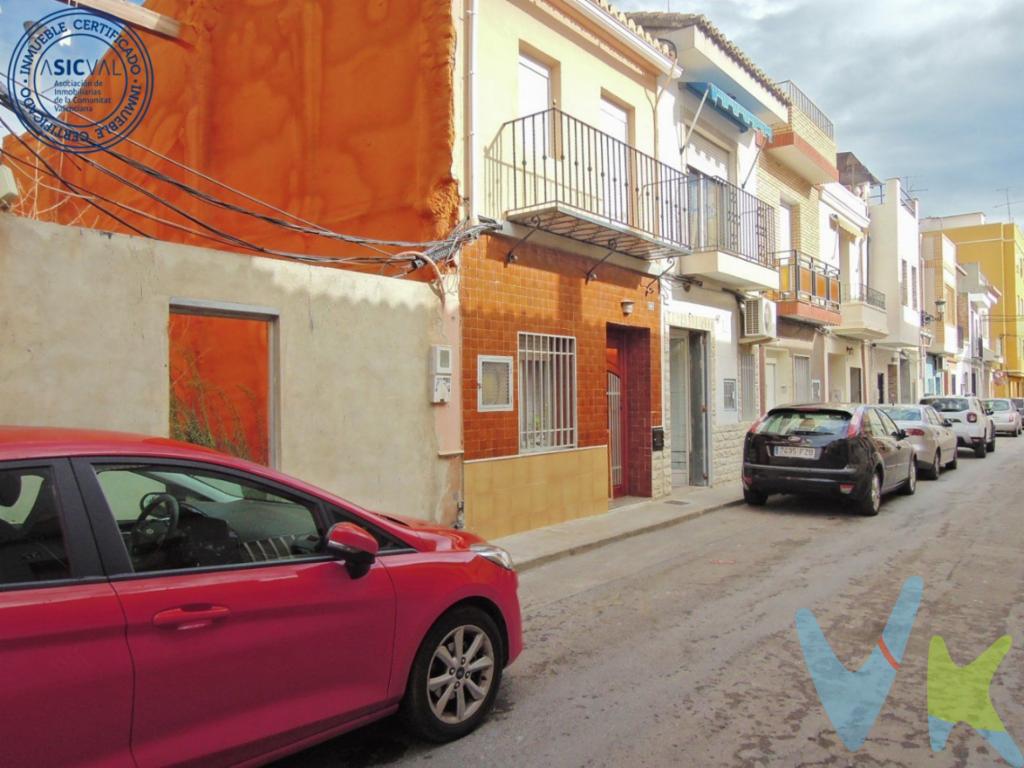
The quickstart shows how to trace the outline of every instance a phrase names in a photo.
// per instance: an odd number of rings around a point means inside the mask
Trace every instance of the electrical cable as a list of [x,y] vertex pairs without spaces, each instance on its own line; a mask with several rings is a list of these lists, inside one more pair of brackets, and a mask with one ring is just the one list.
[[[493,229],[493,225],[473,225],[463,221],[444,239],[419,243],[344,235],[325,229],[218,181],[211,177],[163,155],[132,139],[127,139],[133,144],[186,170],[275,211],[310,224],[312,228],[295,226],[289,222],[232,204],[196,189],[109,148],[98,147],[138,171],[176,187],[198,199],[224,209],[259,219],[271,224],[304,234],[326,237],[369,248],[387,258],[328,257],[291,253],[266,248],[221,230],[190,214],[103,165],[83,155],[79,159],[115,180],[169,208],[182,217],[208,230],[209,235],[117,202],[91,192],[91,196],[163,224],[218,243],[231,245],[263,254],[316,263],[382,265],[382,270],[389,266],[409,261],[412,272],[424,263],[429,263],[437,278],[442,278],[438,265],[451,261],[455,253],[464,242],[477,239],[483,232]],[[4,127],[44,165],[53,177],[72,190],[85,188],[70,184],[37,153],[31,150],[4,122]],[[87,196],[86,201],[134,232],[150,237],[100,206]],[[390,254],[375,245],[398,247],[416,247],[424,250],[406,250],[399,254]],[[9,95],[0,83],[0,101],[10,107]]]
[[[32,148],[28,144],[20,135],[14,133],[4,119],[0,116],[0,124],[29,152],[36,157],[39,162],[56,178],[60,180],[69,190],[74,191],[69,183],[64,180],[41,155]],[[109,217],[128,229],[145,238],[152,239],[152,236],[130,224],[93,201],[88,201],[90,205],[96,208]]]

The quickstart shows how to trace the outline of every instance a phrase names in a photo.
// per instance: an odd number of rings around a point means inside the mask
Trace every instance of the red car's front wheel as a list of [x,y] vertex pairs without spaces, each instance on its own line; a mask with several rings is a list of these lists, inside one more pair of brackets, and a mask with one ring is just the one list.
[[459,738],[474,730],[484,719],[492,707],[499,688],[503,670],[504,650],[501,634],[492,618],[486,612],[471,606],[463,606],[450,611],[435,623],[421,645],[413,665],[405,698],[402,705],[402,715],[412,730],[425,739],[436,742],[444,742]]

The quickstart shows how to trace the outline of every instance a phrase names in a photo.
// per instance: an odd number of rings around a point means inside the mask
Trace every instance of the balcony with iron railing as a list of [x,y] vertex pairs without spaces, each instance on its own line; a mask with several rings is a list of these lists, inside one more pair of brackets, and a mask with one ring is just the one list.
[[799,251],[793,250],[776,253],[776,264],[779,270],[780,288],[773,296],[779,304],[778,311],[780,317],[788,317],[802,321],[822,325],[837,325],[841,322],[840,309],[841,294],[839,269]]
[[834,140],[834,125],[830,118],[798,87],[791,81],[787,80],[778,83],[779,88],[786,94],[792,105],[804,113],[819,130],[831,140]]
[[841,322],[834,332],[846,336],[863,340],[875,340],[883,338],[888,335],[888,315],[886,309],[886,298],[885,294],[863,283],[847,283],[842,286],[842,300],[840,310]]
[[[777,278],[772,257],[775,214],[773,207],[728,182],[684,173],[558,109],[554,108],[506,122],[486,151],[485,209],[491,217],[645,260],[679,257],[681,272],[688,274],[721,267],[718,255],[741,262],[725,269],[724,282],[751,288],[777,287]],[[713,264],[700,256],[714,253]]]
[[886,308],[886,298],[884,293],[868,286],[865,284],[846,284],[843,290],[843,302],[862,302],[884,311]]
[[[868,202],[874,204],[884,204],[886,200],[887,183],[880,183],[870,186],[868,193]],[[903,184],[898,184],[899,192],[900,202],[904,209],[911,215],[916,216],[917,214],[914,203],[914,199],[909,191],[905,188]]]
[[765,148],[769,155],[775,158],[813,184],[823,184],[839,181],[839,173],[836,164],[836,148],[834,138],[834,127],[831,120],[806,94],[790,81],[784,81],[778,85],[785,93],[790,104],[787,124],[773,126],[773,136]]

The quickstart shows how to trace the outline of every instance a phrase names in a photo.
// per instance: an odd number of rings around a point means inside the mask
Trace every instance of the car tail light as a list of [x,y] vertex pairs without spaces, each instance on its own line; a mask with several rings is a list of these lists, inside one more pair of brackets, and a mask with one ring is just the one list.
[[844,494],[848,494],[852,493],[855,487],[854,483],[842,483],[839,487],[840,492]]
[[977,415],[973,412],[969,412],[966,418],[969,423],[976,423],[978,419]]
[[925,432],[922,428],[912,427],[905,430],[907,435],[918,436],[924,436]]
[[764,422],[768,415],[768,413],[766,413],[759,417],[751,426],[748,431],[748,434],[755,434],[762,423]]

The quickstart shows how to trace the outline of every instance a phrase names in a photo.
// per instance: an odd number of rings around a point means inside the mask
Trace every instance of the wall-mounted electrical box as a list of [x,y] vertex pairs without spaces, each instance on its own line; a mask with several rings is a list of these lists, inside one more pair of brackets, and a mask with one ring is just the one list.
[[452,390],[452,370],[453,366],[452,355],[452,347],[445,345],[432,345],[430,355],[430,390],[431,402],[436,404],[447,403],[451,400]]

